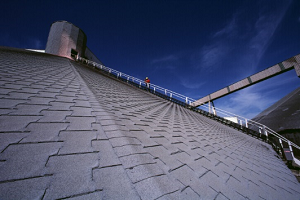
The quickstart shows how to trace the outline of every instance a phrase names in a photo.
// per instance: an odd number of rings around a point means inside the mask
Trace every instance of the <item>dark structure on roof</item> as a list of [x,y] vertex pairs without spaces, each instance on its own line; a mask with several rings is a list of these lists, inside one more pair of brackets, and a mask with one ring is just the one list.
[[51,25],[47,42],[45,52],[51,54],[69,58],[74,58],[77,56],[83,57],[101,64],[101,62],[92,52],[86,45],[87,41],[87,37],[85,33],[78,27],[69,22],[65,21],[56,21]]
[[277,102],[255,117],[253,120],[265,125],[297,144],[300,145],[300,87],[299,87],[283,98]]
[[4,47],[0,48],[0,199],[148,199],[296,199],[300,199],[300,185],[296,178],[269,144],[177,104],[159,97],[89,68],[68,58],[52,55]]

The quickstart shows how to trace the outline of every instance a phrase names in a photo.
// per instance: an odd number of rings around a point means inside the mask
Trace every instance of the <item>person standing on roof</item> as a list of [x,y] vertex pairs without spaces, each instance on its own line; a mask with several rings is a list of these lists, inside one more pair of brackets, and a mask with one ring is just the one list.
[[146,86],[148,89],[149,91],[150,89],[150,80],[147,76],[144,81],[146,85]]

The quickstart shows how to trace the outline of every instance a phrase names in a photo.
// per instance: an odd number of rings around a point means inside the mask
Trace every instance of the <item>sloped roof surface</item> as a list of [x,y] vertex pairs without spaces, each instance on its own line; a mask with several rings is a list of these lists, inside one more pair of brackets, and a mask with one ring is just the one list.
[[269,127],[275,131],[277,132],[289,129],[300,129],[300,87],[299,87],[271,106],[255,117],[253,120],[261,123]]
[[0,199],[58,199],[62,198],[79,199],[225,199],[300,199],[300,185],[291,172],[276,155],[271,146],[175,104],[133,87],[101,75],[67,59],[40,53],[0,48],[0,195]]

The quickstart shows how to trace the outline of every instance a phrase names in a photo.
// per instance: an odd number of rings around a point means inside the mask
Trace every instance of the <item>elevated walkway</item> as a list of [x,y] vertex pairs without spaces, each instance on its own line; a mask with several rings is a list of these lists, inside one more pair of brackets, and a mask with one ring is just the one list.
[[192,101],[192,106],[196,107],[200,105],[205,104],[207,103],[225,96],[250,86],[265,80],[280,74],[284,73],[293,69],[295,69],[297,76],[300,77],[300,54],[297,55],[292,57],[286,60],[266,69],[262,71],[252,75],[246,78],[226,87],[208,95],[200,99],[193,102]]

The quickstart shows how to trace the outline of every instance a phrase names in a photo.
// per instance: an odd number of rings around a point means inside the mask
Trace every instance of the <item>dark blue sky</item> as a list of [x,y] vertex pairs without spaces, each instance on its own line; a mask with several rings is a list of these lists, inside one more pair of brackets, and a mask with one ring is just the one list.
[[[61,1],[12,1],[3,2],[0,14],[1,20],[0,45],[21,48],[45,49],[50,26],[54,21],[66,20],[81,28],[87,34],[87,45],[102,62],[107,66],[138,78],[143,79],[147,75],[153,83],[182,94],[197,99],[289,58],[300,53],[300,0],[249,0],[245,1],[237,0],[226,1],[222,0],[215,1],[193,0],[169,0],[149,1],[139,0],[117,1],[113,0],[105,1],[79,1],[75,0]],[[300,86],[300,81],[294,70],[215,101],[216,106],[234,113],[251,118],[296,88]]]

